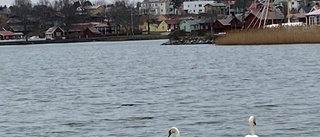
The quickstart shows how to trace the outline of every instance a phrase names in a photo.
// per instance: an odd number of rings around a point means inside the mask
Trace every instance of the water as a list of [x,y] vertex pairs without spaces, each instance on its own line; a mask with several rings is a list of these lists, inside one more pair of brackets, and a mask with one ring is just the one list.
[[10,137],[23,136],[77,137],[82,136],[126,137],[166,137],[170,126],[177,126],[184,137],[242,137],[249,133],[247,118],[251,115],[255,115],[257,120],[256,132],[259,136],[270,137],[295,137],[310,136],[315,137],[319,135],[320,88],[320,45],[245,46],[225,47],[206,45],[174,46],[160,46],[165,40],[153,41],[109,42],[66,44],[56,44],[0,47],[0,136]]

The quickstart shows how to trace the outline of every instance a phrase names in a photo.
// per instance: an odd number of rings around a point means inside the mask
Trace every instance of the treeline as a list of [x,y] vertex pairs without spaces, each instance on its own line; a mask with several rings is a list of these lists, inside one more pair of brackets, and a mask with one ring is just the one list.
[[[77,23],[82,23],[96,21],[111,21],[117,24],[122,26],[126,31],[128,33],[136,28],[137,28],[138,22],[137,8],[135,3],[129,3],[131,2],[126,0],[120,1],[116,1],[113,3],[107,3],[103,0],[94,1],[94,4],[88,0],[40,0],[36,3],[32,4],[31,0],[15,0],[12,6],[9,7],[10,13],[6,21],[7,23],[2,22],[6,20],[1,20],[0,24],[4,24],[7,26],[0,26],[0,27],[19,26],[24,28],[25,35],[31,33],[41,33],[45,30],[52,26],[59,26],[68,31],[72,24]],[[104,10],[94,15],[88,14],[87,8],[85,8],[89,6],[102,6]],[[14,20],[8,22],[9,19]]]

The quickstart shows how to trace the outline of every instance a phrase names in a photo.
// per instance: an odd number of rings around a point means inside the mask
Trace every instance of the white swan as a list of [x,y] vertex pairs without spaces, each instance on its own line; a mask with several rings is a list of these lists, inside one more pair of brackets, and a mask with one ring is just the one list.
[[171,134],[175,134],[177,136],[175,137],[180,137],[180,132],[177,127],[172,127],[169,129],[169,133],[168,137],[172,136],[171,135]]
[[249,125],[250,131],[250,135],[246,135],[245,137],[259,137],[256,135],[255,134],[254,126],[256,125],[255,118],[254,116],[250,116],[249,119]]

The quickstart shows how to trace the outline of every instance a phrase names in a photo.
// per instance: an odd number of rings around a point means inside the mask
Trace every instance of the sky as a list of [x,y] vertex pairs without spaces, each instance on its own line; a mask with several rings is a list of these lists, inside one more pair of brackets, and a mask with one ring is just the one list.
[[[5,5],[9,6],[7,7],[11,6],[14,1],[15,0],[0,0],[0,5],[3,5],[1,6]],[[108,3],[111,3],[115,1],[113,0],[104,0]],[[30,0],[33,2],[31,3],[35,3],[34,4],[38,2],[40,0]],[[93,2],[96,0],[91,0],[89,1]],[[50,0],[52,1],[54,0]]]

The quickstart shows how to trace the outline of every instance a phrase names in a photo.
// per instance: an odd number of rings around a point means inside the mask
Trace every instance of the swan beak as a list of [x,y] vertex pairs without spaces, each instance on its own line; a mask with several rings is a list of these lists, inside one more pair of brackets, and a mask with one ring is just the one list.
[[256,125],[256,122],[254,120],[253,124]]
[[170,137],[172,133],[171,132],[170,130],[169,132],[168,137]]

